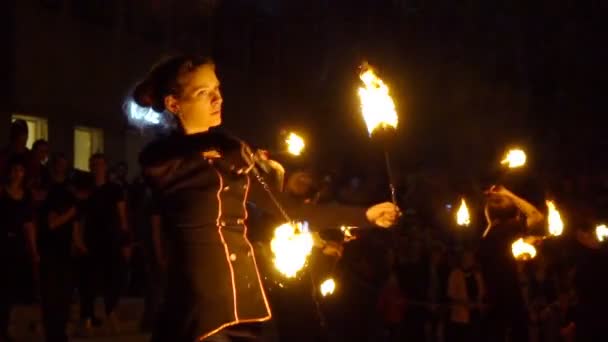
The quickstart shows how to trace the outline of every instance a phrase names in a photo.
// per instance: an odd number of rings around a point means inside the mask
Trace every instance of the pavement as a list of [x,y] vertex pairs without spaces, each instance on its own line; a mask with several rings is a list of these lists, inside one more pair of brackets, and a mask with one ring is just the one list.
[[[150,336],[139,331],[139,325],[144,308],[143,299],[139,298],[123,298],[116,312],[119,322],[118,327],[118,331],[115,331],[106,324],[92,329],[89,335],[83,336],[80,328],[77,303],[72,305],[71,316],[67,330],[71,341],[78,342],[141,342],[148,341]],[[14,308],[11,319],[10,331],[16,342],[44,342],[42,329],[40,307],[35,305],[27,306],[18,306]],[[96,317],[104,318],[103,301],[97,300],[95,307]]]

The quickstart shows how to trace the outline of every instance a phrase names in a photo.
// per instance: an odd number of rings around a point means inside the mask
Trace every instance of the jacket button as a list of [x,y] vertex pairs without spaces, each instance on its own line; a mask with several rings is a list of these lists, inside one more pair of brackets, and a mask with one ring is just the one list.
[[226,222],[222,220],[220,223],[221,226],[224,227],[226,226]]
[[226,192],[230,190],[230,186],[225,186],[223,189],[224,192]]
[[234,260],[235,262],[237,258],[236,254],[232,253],[231,255],[230,253],[230,260],[234,262]]
[[237,224],[244,224],[245,220],[244,222],[244,219],[237,219]]

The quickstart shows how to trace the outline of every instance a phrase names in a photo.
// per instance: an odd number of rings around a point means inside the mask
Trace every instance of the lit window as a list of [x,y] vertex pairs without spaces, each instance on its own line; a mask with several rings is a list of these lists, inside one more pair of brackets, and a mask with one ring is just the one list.
[[91,156],[96,153],[103,153],[103,131],[99,129],[87,127],[75,127],[74,132],[74,168],[84,171],[89,171],[89,160]]
[[27,147],[31,149],[34,142],[40,139],[48,140],[48,124],[46,119],[38,117],[18,114],[14,114],[11,121],[19,120],[24,120],[27,124],[28,130],[28,134]]

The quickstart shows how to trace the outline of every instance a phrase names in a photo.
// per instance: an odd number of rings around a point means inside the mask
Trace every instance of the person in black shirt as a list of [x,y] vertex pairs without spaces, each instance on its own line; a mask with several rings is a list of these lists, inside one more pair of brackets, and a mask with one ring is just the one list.
[[0,260],[4,277],[0,284],[0,340],[9,340],[8,329],[12,306],[17,299],[28,300],[31,294],[23,292],[29,290],[28,283],[31,279],[31,273],[39,261],[39,257],[35,240],[35,228],[32,207],[24,187],[25,171],[25,161],[19,157],[13,157],[7,163],[8,183],[0,188],[0,249],[3,254]]
[[40,211],[39,242],[41,257],[40,273],[41,287],[41,302],[44,328],[47,341],[59,342],[67,341],[66,328],[74,285],[73,278],[73,268],[72,247],[79,244],[73,244],[77,225],[79,224],[77,212],[76,200],[67,182],[67,160],[62,156],[56,156],[51,163],[53,182],[50,186],[47,198]]
[[527,322],[528,316],[518,282],[516,261],[512,255],[511,246],[527,229],[532,228],[543,222],[544,217],[533,205],[501,186],[494,186],[486,193],[487,197],[485,212],[488,225],[480,245],[479,255],[482,272],[487,288],[488,301],[489,341],[503,341],[510,331],[511,341],[528,341]]
[[608,277],[605,272],[608,267],[608,250],[604,244],[599,242],[593,228],[591,216],[573,218],[573,226],[577,228],[573,250],[573,258],[575,266],[574,286],[576,290],[578,302],[575,310],[574,317],[576,340],[584,342],[601,340],[600,336],[605,333],[608,316],[607,312],[608,304],[608,294],[606,290],[608,286]]
[[101,284],[104,300],[106,316],[116,331],[118,322],[114,312],[119,302],[120,296],[122,290],[126,263],[130,256],[131,249],[130,244],[131,239],[128,224],[125,195],[120,186],[107,181],[107,166],[105,156],[101,154],[95,154],[90,159],[90,167],[94,180],[93,188],[86,202],[83,214],[84,234],[84,244],[87,252],[83,259],[81,274],[82,279],[81,288],[81,317],[83,321],[85,330],[89,330],[96,319],[94,315],[94,303],[97,284]]

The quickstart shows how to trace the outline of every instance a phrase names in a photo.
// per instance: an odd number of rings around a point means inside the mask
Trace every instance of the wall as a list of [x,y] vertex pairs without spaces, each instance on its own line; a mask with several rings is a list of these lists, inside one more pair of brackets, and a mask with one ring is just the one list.
[[44,8],[40,0],[20,0],[15,3],[14,14],[14,46],[6,50],[13,53],[14,73],[9,104],[0,109],[0,140],[4,143],[10,120],[10,114],[15,112],[48,118],[49,127],[49,140],[53,150],[63,152],[72,158],[73,150],[73,126],[89,126],[104,129],[104,149],[111,161],[125,160],[129,156],[128,162],[135,168],[134,151],[128,152],[127,140],[134,146],[138,136],[133,134],[127,139],[127,127],[125,117],[121,109],[122,102],[129,89],[159,56],[163,50],[162,43],[142,39],[126,33],[119,28],[120,24],[108,25],[93,24],[79,17],[72,6],[55,9]]

